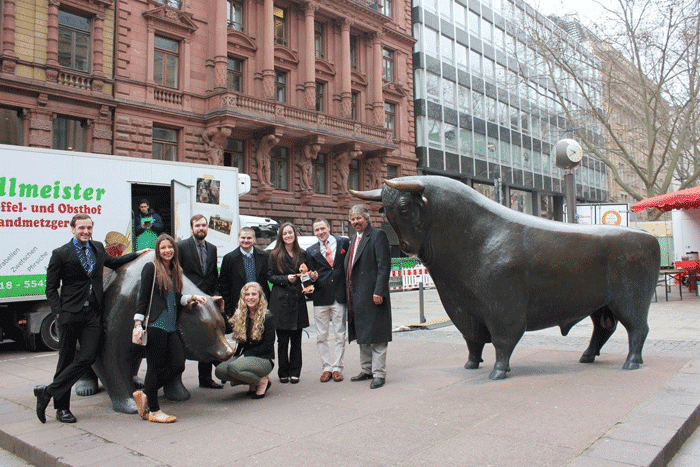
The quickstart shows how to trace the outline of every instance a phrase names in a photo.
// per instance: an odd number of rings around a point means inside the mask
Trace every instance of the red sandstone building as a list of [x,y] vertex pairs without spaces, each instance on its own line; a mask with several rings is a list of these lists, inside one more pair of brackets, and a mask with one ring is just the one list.
[[2,143],[231,166],[251,175],[253,190],[241,199],[241,212],[296,223],[311,235],[311,221],[318,216],[328,217],[337,233],[346,219],[347,208],[353,201],[346,190],[379,188],[382,179],[415,173],[411,16],[410,0],[319,0],[304,2],[275,0],[0,0],[0,66],[0,139]]

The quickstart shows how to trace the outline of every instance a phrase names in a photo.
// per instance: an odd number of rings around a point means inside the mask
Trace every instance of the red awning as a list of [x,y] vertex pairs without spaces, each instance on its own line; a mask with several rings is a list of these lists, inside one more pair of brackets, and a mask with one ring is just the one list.
[[675,209],[690,209],[700,207],[700,186],[694,187],[645,199],[631,206],[631,209],[636,212],[640,211],[646,208],[656,208],[666,212]]

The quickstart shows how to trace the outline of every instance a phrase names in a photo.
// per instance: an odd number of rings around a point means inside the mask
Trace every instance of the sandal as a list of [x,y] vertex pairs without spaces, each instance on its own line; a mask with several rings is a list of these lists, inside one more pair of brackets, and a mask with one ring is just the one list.
[[149,414],[147,419],[151,422],[162,423],[172,423],[176,421],[178,419],[174,416],[165,414],[161,412],[161,414],[159,415]]
[[135,401],[137,408],[138,413],[142,420],[147,420],[149,417],[149,412],[147,406],[147,398],[143,391],[135,391],[132,395]]

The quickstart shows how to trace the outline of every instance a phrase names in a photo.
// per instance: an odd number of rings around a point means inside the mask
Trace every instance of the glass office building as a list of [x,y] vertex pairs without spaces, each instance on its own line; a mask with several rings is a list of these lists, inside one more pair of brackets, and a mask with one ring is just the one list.
[[[544,61],[537,54],[521,25],[526,17],[550,28],[557,27],[522,1],[500,0],[413,0],[413,32],[417,42],[414,49],[416,146],[419,173],[443,175],[459,179],[491,198],[520,211],[561,220],[563,209],[564,171],[555,166],[551,150],[556,141],[571,137],[574,130],[563,116],[547,79]],[[576,172],[578,202],[602,202],[608,199],[606,169],[602,162],[586,155]],[[572,88],[571,102],[576,101]]]

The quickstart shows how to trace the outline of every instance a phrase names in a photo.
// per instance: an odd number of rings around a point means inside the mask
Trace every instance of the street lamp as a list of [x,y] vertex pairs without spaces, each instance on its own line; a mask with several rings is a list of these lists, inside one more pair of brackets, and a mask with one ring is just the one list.
[[567,223],[575,223],[575,183],[573,169],[579,164],[582,159],[583,153],[582,149],[579,143],[571,139],[563,139],[556,143],[554,148],[555,162],[556,166],[565,170],[564,180],[566,189]]

